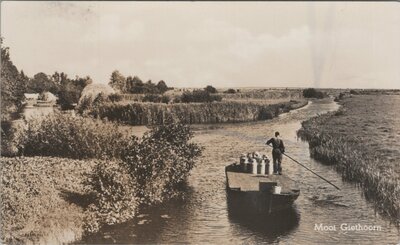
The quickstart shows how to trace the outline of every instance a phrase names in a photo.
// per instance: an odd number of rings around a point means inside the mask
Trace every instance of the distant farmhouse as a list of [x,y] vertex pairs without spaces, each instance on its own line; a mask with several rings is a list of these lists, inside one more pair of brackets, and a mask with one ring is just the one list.
[[38,93],[24,93],[24,101],[27,107],[28,106],[40,106],[44,107],[51,106],[55,106],[57,102],[57,96],[56,96],[50,92],[44,92],[40,94]]
[[24,93],[24,101],[27,107],[28,106],[34,106],[37,102],[39,98],[39,93]]

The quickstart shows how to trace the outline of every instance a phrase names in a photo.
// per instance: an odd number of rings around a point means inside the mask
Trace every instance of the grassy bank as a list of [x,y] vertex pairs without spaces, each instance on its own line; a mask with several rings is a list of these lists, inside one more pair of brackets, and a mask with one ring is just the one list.
[[185,123],[190,124],[216,123],[241,122],[271,119],[282,113],[299,108],[307,104],[307,101],[302,100],[296,101],[292,100],[285,102],[280,102],[275,104],[265,103],[227,101],[208,103],[177,103],[173,104],[151,103],[131,103],[127,104],[117,103],[109,103],[90,109],[88,113],[93,116],[132,125],[156,125],[163,124],[167,118],[179,119]]
[[350,97],[345,97],[339,102],[342,106],[340,110],[336,112],[316,117],[304,122],[302,129],[298,132],[299,136],[309,142],[311,157],[333,164],[345,179],[352,180],[359,184],[365,191],[366,197],[374,201],[379,210],[396,220],[400,220],[400,129],[397,125],[400,125],[400,95],[385,95],[381,93],[370,95],[354,95]]

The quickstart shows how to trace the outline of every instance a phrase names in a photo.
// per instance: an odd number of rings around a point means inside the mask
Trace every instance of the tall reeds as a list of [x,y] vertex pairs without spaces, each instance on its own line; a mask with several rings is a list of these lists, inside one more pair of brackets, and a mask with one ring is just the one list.
[[235,100],[254,99],[283,99],[281,98],[290,99],[299,99],[303,98],[302,94],[302,90],[298,89],[251,89],[247,90],[241,90],[240,92],[234,93],[223,93],[219,95],[221,95],[223,99]]
[[272,104],[235,102],[231,101],[227,102],[204,103],[178,103],[172,104],[150,103],[141,103],[137,102],[126,104],[108,103],[92,109],[88,112],[92,116],[100,118],[106,118],[111,121],[116,121],[127,124],[134,125],[159,125],[164,123],[167,118],[178,119],[187,124],[219,123],[234,122],[241,122],[261,120],[271,119],[282,113],[298,107],[303,106],[308,102],[304,101],[292,101],[284,103]]

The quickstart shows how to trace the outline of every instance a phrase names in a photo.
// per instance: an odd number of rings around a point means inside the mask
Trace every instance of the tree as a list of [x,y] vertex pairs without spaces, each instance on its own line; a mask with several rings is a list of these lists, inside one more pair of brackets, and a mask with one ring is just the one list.
[[78,103],[82,91],[85,87],[93,82],[91,78],[88,76],[83,78],[77,77],[76,78],[72,80],[67,78],[67,76],[63,73],[61,73],[61,83],[60,92],[58,93],[59,101],[60,106],[61,105],[62,109],[72,109],[74,104]]
[[236,92],[236,90],[231,88],[225,91],[224,92],[224,93],[231,94],[235,94]]
[[[23,72],[19,73],[15,65],[11,61],[9,52],[9,48],[5,48],[1,47],[1,120],[7,120],[10,113],[17,111],[20,106],[21,108],[23,98],[23,94],[25,91],[25,83],[27,78]],[[0,38],[0,43],[2,46],[2,38]]]
[[38,72],[40,73],[35,74],[33,78],[31,79],[30,80],[27,87],[27,91],[33,93],[52,92],[50,93],[57,94],[59,91],[59,85],[55,83],[52,76],[49,76],[42,72]]
[[128,91],[129,93],[140,94],[145,92],[144,85],[143,81],[139,78],[140,77],[134,76],[133,79],[130,75],[127,80],[127,87],[129,88]]
[[159,92],[162,93],[166,92],[168,89],[168,85],[167,87],[166,83],[162,80],[158,82],[156,86]]
[[117,91],[122,92],[126,92],[127,90],[126,82],[126,78],[117,70],[115,70],[111,75],[111,76],[110,80],[109,85]]
[[210,85],[208,85],[204,90],[208,92],[209,93],[217,93],[217,89]]
[[308,98],[316,98],[320,99],[328,96],[327,95],[327,94],[321,91],[317,90],[313,88],[307,88],[309,89],[304,89],[303,92],[303,97]]

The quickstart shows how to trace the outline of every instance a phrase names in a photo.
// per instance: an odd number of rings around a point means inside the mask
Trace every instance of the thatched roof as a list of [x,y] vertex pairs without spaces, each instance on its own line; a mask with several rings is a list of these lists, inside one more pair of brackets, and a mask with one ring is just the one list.
[[39,93],[24,93],[25,100],[26,99],[33,100],[37,100],[39,96]]

